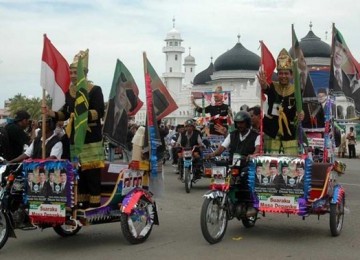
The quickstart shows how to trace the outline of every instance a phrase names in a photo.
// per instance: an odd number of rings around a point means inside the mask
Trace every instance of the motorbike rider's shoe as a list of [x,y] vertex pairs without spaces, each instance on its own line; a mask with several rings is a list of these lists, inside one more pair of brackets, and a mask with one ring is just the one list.
[[246,213],[246,217],[252,217],[256,216],[257,212],[257,210],[253,207],[248,207]]

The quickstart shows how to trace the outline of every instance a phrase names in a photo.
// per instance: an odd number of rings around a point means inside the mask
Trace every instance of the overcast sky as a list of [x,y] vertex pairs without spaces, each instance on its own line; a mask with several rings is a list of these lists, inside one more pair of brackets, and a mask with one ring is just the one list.
[[[189,54],[188,47],[191,47],[191,54],[196,60],[196,74],[208,67],[212,55],[214,60],[237,43],[237,34],[241,35],[240,41],[246,48],[260,56],[259,48],[259,40],[263,40],[275,57],[284,46],[288,50],[291,46],[291,24],[293,23],[299,40],[307,34],[311,20],[314,33],[323,40],[330,42],[331,28],[333,22],[342,34],[356,59],[360,61],[360,1],[348,0],[212,0],[129,0],[27,0],[0,0],[0,108],[3,107],[4,101],[19,93],[28,96],[41,97],[40,76],[41,60],[44,32],[70,64],[74,55],[81,49],[90,48],[89,69],[88,78],[102,87],[105,99],[108,99],[116,63],[116,59],[120,59],[128,68],[137,82],[143,101],[144,85],[142,52],[146,50],[148,58],[160,77],[165,70],[165,55],[162,50],[167,32],[171,30],[173,16],[176,20],[175,27],[181,34],[186,51],[183,58]],[[329,39],[325,40],[326,31]]]

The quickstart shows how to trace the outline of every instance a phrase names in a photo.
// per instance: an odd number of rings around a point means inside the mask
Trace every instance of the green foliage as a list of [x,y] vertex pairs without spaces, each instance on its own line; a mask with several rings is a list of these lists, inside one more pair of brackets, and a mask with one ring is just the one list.
[[[40,119],[41,115],[42,98],[36,97],[29,98],[19,93],[12,98],[10,100],[9,109],[10,113],[10,117],[14,117],[14,114],[19,110],[25,110],[31,115],[31,119],[36,120]],[[46,96],[46,104],[49,108],[50,107],[52,102],[50,96]]]

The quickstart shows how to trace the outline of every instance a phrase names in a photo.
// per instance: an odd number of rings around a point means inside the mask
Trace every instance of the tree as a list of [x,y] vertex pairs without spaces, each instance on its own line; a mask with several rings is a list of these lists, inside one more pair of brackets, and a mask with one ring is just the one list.
[[[41,116],[41,113],[42,99],[38,97],[35,97],[29,98],[19,93],[12,98],[11,97],[9,107],[10,117],[14,117],[16,111],[21,110],[26,110],[30,115],[32,120],[39,120]],[[46,98],[46,103],[48,107],[51,107],[51,99],[49,95],[47,95]]]

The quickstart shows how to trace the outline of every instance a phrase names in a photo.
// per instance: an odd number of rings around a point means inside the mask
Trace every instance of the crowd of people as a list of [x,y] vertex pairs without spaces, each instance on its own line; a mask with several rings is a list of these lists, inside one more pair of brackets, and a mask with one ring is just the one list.
[[[216,87],[213,95],[214,103],[203,108],[197,105],[193,97],[192,102],[196,112],[210,114],[208,123],[199,125],[192,119],[186,120],[184,124],[180,124],[176,126],[166,125],[165,121],[158,121],[158,126],[161,142],[158,148],[158,160],[161,161],[167,151],[173,166],[179,165],[179,152],[183,147],[206,146],[203,141],[205,136],[214,135],[223,136],[223,143],[206,158],[210,158],[219,155],[228,149],[230,156],[230,162],[235,154],[247,156],[260,152],[260,142],[262,142],[265,153],[276,154],[299,155],[298,140],[296,124],[303,121],[306,113],[296,110],[295,88],[292,82],[292,59],[284,48],[277,57],[277,71],[278,81],[267,84],[265,71],[258,72],[258,79],[262,90],[267,96],[267,111],[262,111],[260,106],[249,107],[243,105],[241,111],[233,114],[230,106],[224,103],[224,92],[221,86]],[[46,116],[46,130],[44,135],[39,131],[35,131],[36,127],[41,129],[43,122],[39,121],[37,126],[33,123],[31,131],[27,133],[23,130],[30,128],[30,114],[23,110],[17,111],[12,123],[7,124],[6,128],[11,146],[5,158],[10,162],[18,162],[30,158],[43,158],[42,138],[45,137],[45,158],[52,159],[66,159],[73,160],[72,153],[72,145],[74,141],[74,128],[73,121],[75,109],[76,87],[78,80],[78,64],[80,57],[84,62],[84,73],[88,95],[88,130],[85,137],[84,146],[85,153],[80,154],[80,163],[79,172],[80,178],[78,199],[82,208],[100,206],[100,179],[101,169],[104,165],[104,158],[102,124],[105,112],[105,105],[101,87],[94,84],[87,79],[88,67],[88,50],[77,54],[70,66],[71,85],[66,95],[65,105],[58,111],[53,111],[44,106],[41,110]],[[353,126],[347,134],[343,132],[339,149],[339,156],[345,157],[347,147],[350,158],[356,158],[356,136]],[[128,120],[127,134],[121,137],[126,145],[120,148],[130,161],[133,145],[133,138],[140,127],[132,121],[128,116]],[[110,137],[107,141],[109,146],[109,161],[114,161],[114,152],[118,146]],[[63,125],[64,120],[68,122],[66,134]],[[201,155],[201,149],[196,149],[197,156]],[[319,98],[324,93],[319,90]],[[112,132],[112,136],[116,136],[118,132]],[[261,126],[264,134],[260,136]],[[24,151],[24,144],[29,147]],[[236,129],[231,129],[231,124]],[[136,104],[128,104],[132,107]]]

